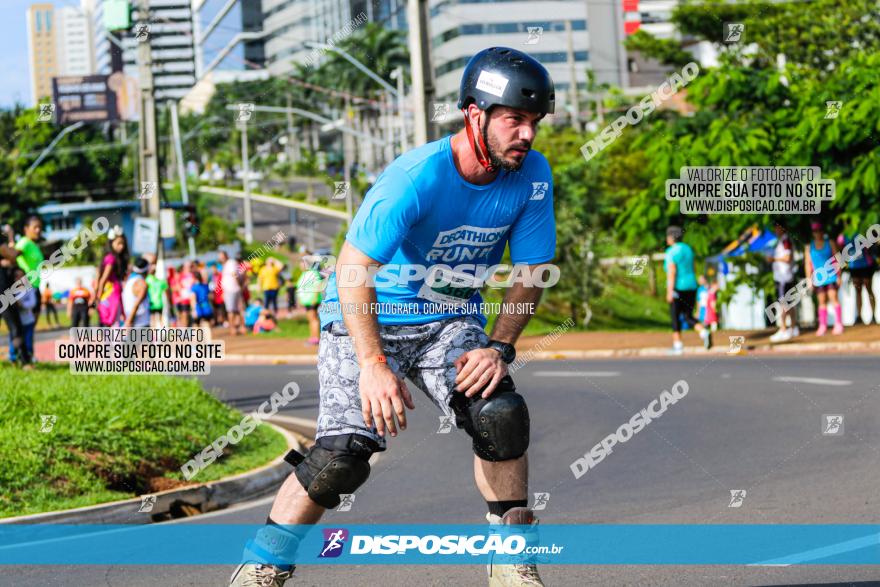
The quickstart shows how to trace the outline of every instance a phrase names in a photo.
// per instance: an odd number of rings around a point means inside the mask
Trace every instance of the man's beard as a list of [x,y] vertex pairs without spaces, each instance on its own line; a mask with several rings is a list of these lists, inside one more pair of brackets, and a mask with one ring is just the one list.
[[498,152],[501,148],[495,142],[490,140],[487,134],[488,121],[488,117],[480,130],[487,152],[490,163],[497,169],[503,169],[507,171],[518,171],[526,159],[525,155],[519,163],[511,163],[499,157]]

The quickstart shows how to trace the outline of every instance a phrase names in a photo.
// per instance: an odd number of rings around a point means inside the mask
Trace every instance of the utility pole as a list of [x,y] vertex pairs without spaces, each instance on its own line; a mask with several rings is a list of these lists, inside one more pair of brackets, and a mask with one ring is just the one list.
[[247,122],[242,120],[240,124],[241,136],[243,186],[245,192],[244,205],[245,239],[246,244],[251,244],[253,240],[253,230],[252,217],[251,198],[249,176],[250,167],[249,167],[248,144]]
[[582,131],[579,115],[579,104],[577,80],[574,53],[572,28],[570,20],[565,20],[564,23],[567,40],[567,59],[569,71],[569,84],[570,88],[569,92],[571,112],[571,124],[573,129],[579,133]]
[[428,0],[407,0],[407,18],[410,29],[408,35],[412,81],[413,104],[415,113],[414,120],[414,142],[416,146],[421,146],[433,138],[432,126],[429,120],[429,103],[433,101],[435,90],[430,55],[430,40],[428,28]]
[[[185,206],[189,204],[187,180],[183,157],[179,124],[177,102],[172,99],[169,103],[169,108],[171,115],[172,130],[174,143],[174,152],[176,153],[177,167],[177,171],[180,183],[182,200]],[[195,258],[196,252],[194,237],[188,234],[188,250],[191,258]]]
[[[138,42],[137,58],[140,92],[140,130],[139,134],[140,156],[139,166],[141,182],[151,183],[154,187],[151,196],[142,200],[142,214],[159,222],[160,210],[160,186],[158,164],[158,147],[156,121],[156,109],[152,68],[151,39],[149,31],[149,0],[137,0],[138,21],[135,27],[135,35]],[[157,270],[164,274],[162,238],[157,241]]]

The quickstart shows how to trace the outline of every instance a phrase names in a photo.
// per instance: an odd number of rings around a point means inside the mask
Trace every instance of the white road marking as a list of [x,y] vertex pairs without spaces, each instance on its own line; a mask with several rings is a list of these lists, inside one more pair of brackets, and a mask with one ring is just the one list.
[[848,386],[852,384],[852,381],[846,380],[829,379],[805,377],[782,376],[773,378],[774,381],[790,383],[801,383],[817,385],[834,386]]
[[533,374],[539,377],[615,377],[620,375],[621,373],[617,371],[538,371]]

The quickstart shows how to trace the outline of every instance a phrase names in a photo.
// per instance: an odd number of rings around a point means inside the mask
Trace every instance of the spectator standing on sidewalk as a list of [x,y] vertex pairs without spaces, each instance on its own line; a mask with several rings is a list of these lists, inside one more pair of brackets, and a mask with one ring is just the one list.
[[192,326],[193,320],[193,309],[191,305],[191,288],[195,281],[194,273],[198,271],[191,261],[185,261],[181,270],[177,273],[176,280],[176,290],[177,296],[176,305],[177,315],[179,316],[180,326],[187,327]]
[[272,257],[267,257],[265,262],[258,272],[258,283],[263,295],[263,306],[275,314],[278,314],[278,303],[277,298],[281,283],[279,276],[284,266],[280,261]]
[[219,327],[224,326],[228,326],[227,318],[227,314],[224,302],[221,280],[222,276],[220,264],[212,264],[210,273],[209,286],[211,292],[214,311],[214,326]]
[[[832,332],[836,335],[842,334],[844,330],[842,322],[842,311],[838,297],[838,292],[841,281],[841,268],[834,262],[832,271],[826,271],[823,266],[838,253],[836,244],[825,233],[822,223],[815,221],[811,226],[813,236],[809,245],[805,246],[805,275],[816,292],[818,303],[817,317],[818,325],[816,336],[824,336],[827,331],[828,316],[830,311],[834,312],[835,323]],[[831,309],[827,308],[830,302]]]
[[306,344],[311,345],[319,345],[319,338],[320,322],[318,314],[318,308],[321,302],[324,289],[324,277],[320,271],[320,261],[309,261],[310,257],[303,257],[303,263],[310,263],[309,268],[304,271],[297,282],[296,289],[297,302],[305,308],[309,327],[309,337]]
[[210,326],[213,319],[213,311],[209,286],[205,283],[201,272],[194,272],[194,282],[191,288],[191,307],[193,311],[193,326],[198,327],[203,325]]
[[[877,268],[877,261],[868,249],[860,250],[855,247],[849,250],[859,250],[859,254],[848,262],[848,268],[855,292],[856,315],[854,325],[861,321],[866,325],[871,323],[875,319],[876,305],[876,299],[872,288],[873,276]],[[862,289],[866,289],[870,310],[870,316],[866,322],[862,317]],[[838,246],[842,249],[849,245],[854,244],[854,235],[847,235],[842,233],[838,238]]]
[[82,278],[77,277],[75,280],[75,285],[69,292],[68,297],[67,312],[70,319],[72,327],[89,327],[90,323],[89,308],[93,300],[92,292],[88,288],[84,287]]
[[[0,299],[0,314],[7,326],[12,346],[16,349],[16,358],[20,360],[21,365],[26,368],[30,368],[32,358],[24,344],[23,329],[17,303],[13,303],[9,300]],[[3,227],[5,241],[0,242],[0,291],[7,292],[14,283],[12,272],[17,266],[17,259],[21,252],[15,248],[14,232],[8,224]]]
[[108,232],[108,249],[103,259],[98,273],[99,277],[96,289],[96,303],[100,325],[108,327],[119,326],[122,313],[122,295],[123,283],[128,272],[129,254],[127,240],[120,227],[115,226]]
[[[15,244],[15,248],[22,252],[17,258],[17,264],[27,275],[31,271],[29,279],[32,286],[39,292],[41,284],[40,272],[38,269],[44,258],[42,251],[37,243],[41,238],[43,227],[43,223],[39,216],[30,216],[25,222],[23,229],[23,235]],[[38,320],[40,313],[41,299],[38,295],[37,305],[34,310],[34,315]]]
[[148,291],[145,276],[149,270],[150,262],[140,256],[134,262],[131,273],[125,283],[122,295],[126,328],[149,328],[150,322]]
[[40,298],[42,307],[45,308],[46,319],[47,325],[51,326],[52,322],[51,318],[54,317],[55,326],[60,328],[60,322],[57,310],[55,306],[55,302],[54,295],[49,284],[45,283],[43,286]]
[[[786,292],[794,286],[794,261],[793,254],[794,250],[789,236],[783,224],[777,223],[775,229],[777,240],[771,259],[773,276],[776,287],[777,299],[783,299]],[[800,335],[798,324],[796,305],[788,309],[786,305],[782,304],[781,320],[778,331],[770,337],[770,342],[783,342]]]
[[160,327],[164,325],[163,320],[163,313],[166,307],[169,309],[169,318],[173,319],[175,315],[173,302],[169,284],[167,280],[157,275],[157,268],[155,264],[156,259],[155,255],[145,255],[145,257],[150,264],[148,273],[145,279],[147,285],[151,323],[151,327]]
[[[28,285],[26,292],[20,297],[16,303],[21,324],[21,330],[26,356],[34,358],[34,333],[36,320],[33,309],[37,306],[39,297],[36,289]],[[10,331],[9,338],[9,358],[11,362],[15,363],[17,358],[16,346],[13,334]],[[13,282],[20,280],[25,278],[25,271],[19,267],[16,267],[13,272]]]
[[230,330],[233,335],[245,334],[245,327],[243,321],[243,310],[244,306],[242,290],[244,280],[240,264],[229,257],[225,251],[220,251],[219,259],[222,264],[221,286]]
[[666,299],[670,306],[670,311],[673,333],[673,346],[671,350],[672,354],[683,354],[683,345],[681,337],[682,322],[686,323],[697,330],[703,340],[705,348],[710,349],[712,344],[711,332],[694,317],[698,285],[694,269],[694,252],[690,246],[681,241],[683,234],[682,228],[676,226],[669,226],[666,232],[666,240],[668,247],[665,252],[665,259],[664,266],[667,273],[667,288]]

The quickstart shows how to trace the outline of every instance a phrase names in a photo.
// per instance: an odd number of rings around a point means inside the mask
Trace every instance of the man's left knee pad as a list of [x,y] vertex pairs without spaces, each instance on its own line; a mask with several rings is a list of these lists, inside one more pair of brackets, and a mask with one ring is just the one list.
[[511,378],[506,376],[487,400],[478,396],[467,398],[461,394],[456,395],[451,406],[456,413],[458,425],[466,430],[473,440],[473,449],[476,455],[484,460],[496,462],[519,458],[525,453],[529,445],[530,421],[528,409],[524,398],[518,394]]

